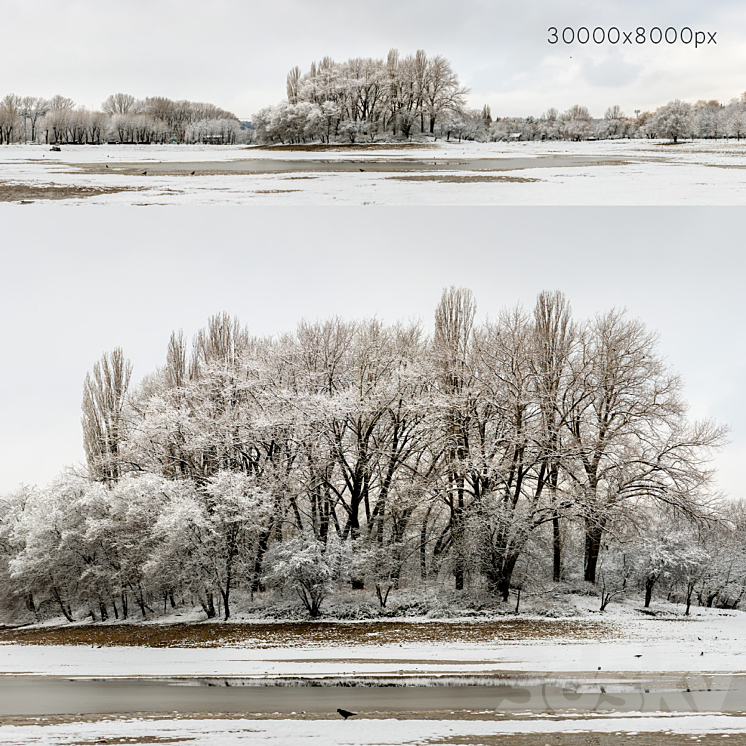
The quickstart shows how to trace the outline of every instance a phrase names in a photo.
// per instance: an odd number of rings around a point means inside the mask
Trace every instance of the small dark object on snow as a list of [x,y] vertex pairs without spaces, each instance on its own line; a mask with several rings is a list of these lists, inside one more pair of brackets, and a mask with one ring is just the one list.
[[147,175],[147,171],[143,171],[141,175]]
[[700,655],[703,656],[704,654],[704,652],[701,652]]
[[105,168],[109,169],[107,168],[109,168],[108,164],[105,164]]
[[337,711],[345,720],[349,717],[354,716],[357,714],[343,709],[338,708]]
[[55,145],[50,148],[50,151],[59,152],[61,152],[61,148]]
[[633,657],[640,658],[642,657],[642,654],[637,654]]
[[189,174],[191,175],[195,175],[195,171],[193,171]]
[[359,171],[361,172],[365,172],[363,171],[365,170],[360,168]]

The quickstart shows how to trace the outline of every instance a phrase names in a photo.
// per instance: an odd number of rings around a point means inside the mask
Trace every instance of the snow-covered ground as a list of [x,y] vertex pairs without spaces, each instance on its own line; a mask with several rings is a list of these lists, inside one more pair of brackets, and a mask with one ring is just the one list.
[[[51,152],[46,145],[0,146],[0,200],[47,201],[42,190],[54,187],[65,204],[139,204],[410,205],[746,205],[746,141],[701,141],[671,145],[661,141],[623,140],[594,142],[462,143],[437,143],[421,147],[366,150],[354,146],[320,151],[259,149],[242,146],[62,146],[62,152]],[[258,160],[265,162],[305,161],[288,173],[248,173],[228,171]],[[436,170],[413,163],[407,172],[371,171],[363,167],[368,163],[400,163],[411,159],[422,162],[461,162],[457,171],[445,164]],[[362,168],[344,172],[326,171],[336,163],[353,161]],[[20,185],[31,188],[28,195],[8,188]],[[166,167],[182,169],[176,173],[158,173]],[[561,165],[551,165],[556,158],[570,159]],[[75,192],[81,189],[95,190],[84,194]],[[502,169],[493,161],[504,161]]]
[[[356,642],[266,645],[230,643],[217,647],[96,647],[5,643],[0,645],[0,674],[73,678],[126,677],[162,678],[221,677],[249,680],[278,677],[453,676],[504,676],[506,683],[532,674],[542,680],[582,679],[598,698],[610,697],[610,711],[579,710],[581,703],[559,687],[550,702],[542,689],[545,706],[525,697],[506,710],[404,713],[396,719],[383,712],[344,722],[330,712],[201,717],[197,716],[72,716],[0,720],[0,744],[178,743],[223,746],[266,743],[288,745],[320,744],[357,746],[427,744],[509,744],[500,737],[522,736],[524,746],[543,746],[545,738],[564,737],[563,744],[585,743],[584,733],[605,734],[613,740],[603,743],[647,743],[645,733],[676,743],[719,737],[746,738],[746,718],[739,711],[738,696],[725,706],[730,689],[741,690],[742,680],[733,677],[746,674],[746,613],[694,608],[692,617],[647,617],[621,605],[601,617],[603,634],[590,632],[587,642],[566,630],[589,619],[539,620],[525,640],[478,642],[448,638],[428,643],[374,643],[368,635]],[[636,683],[642,688],[645,712],[614,712],[613,693]],[[666,707],[661,693],[675,690],[680,693],[664,701],[673,703],[689,697],[689,687],[707,706]],[[617,682],[606,695],[602,683]],[[523,693],[536,688],[525,679]]]
[[329,746],[402,746],[406,744],[459,743],[484,743],[483,739],[496,736],[604,733],[628,736],[643,734],[686,734],[694,737],[708,735],[731,736],[746,733],[746,717],[709,714],[688,715],[664,714],[655,715],[631,714],[624,717],[604,716],[555,719],[540,716],[523,720],[408,720],[388,719],[326,720],[270,719],[260,720],[238,719],[108,719],[89,722],[50,724],[0,725],[0,742],[9,746],[32,744],[82,744],[166,743],[219,746],[266,743],[284,746],[314,744]]
[[[603,626],[607,634],[579,642],[576,635],[563,635],[558,620],[541,620],[536,627],[537,633],[519,641],[472,642],[444,637],[441,642],[423,643],[376,642],[367,637],[357,642],[346,641],[340,644],[266,645],[227,643],[219,647],[173,647],[169,648],[0,644],[0,674],[44,675],[74,677],[227,677],[250,678],[285,677],[435,676],[529,674],[544,677],[563,674],[616,674],[648,678],[665,675],[746,674],[746,613],[713,609],[694,609],[693,616],[664,619],[630,614],[609,614]],[[562,625],[572,624],[572,620],[561,620]]]

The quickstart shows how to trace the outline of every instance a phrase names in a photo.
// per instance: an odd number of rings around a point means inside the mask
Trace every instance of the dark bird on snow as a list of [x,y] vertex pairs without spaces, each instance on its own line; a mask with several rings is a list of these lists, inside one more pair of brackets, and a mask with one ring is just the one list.
[[702,657],[704,654],[703,650],[700,654]]
[[143,171],[141,175],[147,175],[147,171]]
[[195,171],[193,171],[189,174],[191,175],[195,175]]
[[364,172],[365,170],[360,168],[359,170],[360,172]]
[[642,657],[642,654],[637,654],[633,657],[640,658]]
[[340,708],[338,708],[337,711],[345,720],[349,717],[354,716],[358,713],[351,712]]
[[105,168],[109,169],[107,168],[109,168],[108,164],[105,164]]

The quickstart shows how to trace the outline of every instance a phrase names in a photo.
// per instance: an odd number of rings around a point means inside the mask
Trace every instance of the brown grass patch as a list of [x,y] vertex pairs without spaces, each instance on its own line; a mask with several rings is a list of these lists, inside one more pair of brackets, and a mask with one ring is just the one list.
[[47,200],[61,200],[74,198],[99,196],[105,194],[119,193],[133,190],[126,187],[94,187],[72,186],[45,186],[22,184],[0,183],[0,202],[19,202],[23,204],[29,204],[36,201]]
[[283,145],[251,146],[246,148],[246,150],[254,150],[300,152],[342,152],[352,150],[378,151],[383,150],[403,150],[427,148],[427,149],[439,147],[431,143],[354,143],[352,144],[317,144]]
[[89,739],[76,741],[76,746],[119,746],[125,744],[154,744],[183,743],[187,741],[194,741],[197,737],[180,736],[182,737],[165,737],[154,735],[146,735],[148,736],[131,737],[127,736],[111,737],[94,737]]
[[431,174],[423,174],[421,175],[400,176],[388,177],[392,180],[420,182],[453,183],[519,183],[538,182],[542,179],[524,177],[479,175]]
[[452,736],[424,741],[420,742],[432,746],[623,746],[680,746],[698,744],[709,746],[716,743],[722,746],[725,742],[731,746],[746,746],[746,734],[731,733],[726,741],[721,734],[685,734],[660,732],[640,733],[634,732],[634,722],[632,718],[628,726],[629,732],[621,731],[618,735],[614,733],[585,732],[581,733],[548,733],[462,736]]
[[272,189],[270,190],[257,190],[253,193],[258,194],[273,194],[286,193],[299,192],[302,190],[296,189]]
[[393,621],[273,623],[234,623],[118,624],[93,624],[53,627],[26,627],[0,629],[0,642],[39,645],[79,645],[169,647],[187,648],[192,647],[304,647],[310,645],[325,645],[426,644],[448,640],[471,643],[484,643],[562,638],[571,641],[604,640],[615,634],[614,628],[604,622],[592,620],[549,620],[511,619],[507,620],[402,623]]

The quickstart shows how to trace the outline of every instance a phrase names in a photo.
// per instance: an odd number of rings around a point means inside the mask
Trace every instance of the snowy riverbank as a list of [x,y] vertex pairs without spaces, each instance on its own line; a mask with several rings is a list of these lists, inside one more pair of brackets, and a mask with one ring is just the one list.
[[694,609],[692,617],[650,617],[619,606],[616,612],[576,619],[534,619],[494,621],[412,620],[399,622],[323,623],[314,627],[318,634],[309,635],[302,626],[277,624],[197,625],[204,633],[200,639],[191,639],[177,627],[168,641],[137,643],[139,625],[132,625],[132,639],[125,642],[106,636],[106,625],[80,627],[85,644],[65,645],[53,636],[25,640],[0,642],[0,674],[88,677],[228,677],[255,678],[288,677],[435,676],[490,676],[518,673],[546,676],[564,673],[616,673],[634,677],[679,674],[746,674],[746,613],[713,609]]
[[304,146],[297,150],[235,146],[69,146],[56,153],[41,145],[9,146],[0,149],[0,201],[31,202],[53,200],[71,204],[149,205],[153,204],[404,205],[746,205],[746,141],[698,141],[673,145],[651,139],[587,142],[445,143],[369,149],[359,146],[312,150]]

